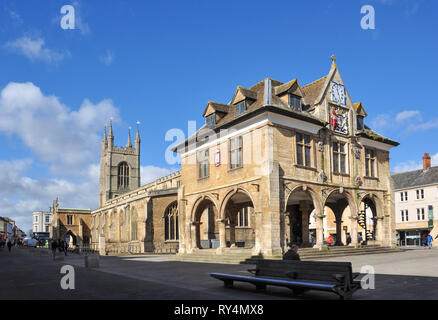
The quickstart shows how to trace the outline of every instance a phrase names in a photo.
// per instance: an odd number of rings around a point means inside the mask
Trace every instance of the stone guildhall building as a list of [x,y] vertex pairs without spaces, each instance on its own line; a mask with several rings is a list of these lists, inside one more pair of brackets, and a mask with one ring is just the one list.
[[99,208],[91,212],[91,246],[107,252],[177,252],[188,255],[203,249],[212,254],[225,254],[237,248],[268,257],[281,256],[289,243],[295,243],[302,247],[323,247],[329,233],[335,237],[337,245],[356,245],[360,235],[371,243],[383,246],[395,246],[394,200],[391,195],[391,179],[389,165],[389,151],[399,144],[374,132],[365,125],[366,111],[362,102],[354,102],[341,76],[333,55],[329,74],[302,87],[297,78],[285,83],[267,78],[248,88],[238,86],[228,103],[209,101],[203,111],[205,123],[196,133],[172,149],[181,155],[181,170],[140,187],[140,136],[138,128],[133,146],[129,135],[126,147],[115,147],[112,126],[104,134],[101,159]]

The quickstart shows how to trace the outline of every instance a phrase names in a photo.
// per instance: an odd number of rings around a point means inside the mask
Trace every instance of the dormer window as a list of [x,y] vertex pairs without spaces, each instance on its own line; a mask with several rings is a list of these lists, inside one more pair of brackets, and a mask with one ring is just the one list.
[[359,116],[358,114],[357,119],[357,130],[364,130],[364,118],[363,116]]
[[216,114],[214,113],[210,115],[206,118],[206,124],[208,128],[213,128],[216,124]]
[[235,115],[237,116],[243,114],[246,110],[246,105],[245,101],[242,101],[238,103],[235,106]]
[[289,94],[289,107],[293,110],[298,111],[302,111],[301,100],[301,98],[300,97],[293,94]]

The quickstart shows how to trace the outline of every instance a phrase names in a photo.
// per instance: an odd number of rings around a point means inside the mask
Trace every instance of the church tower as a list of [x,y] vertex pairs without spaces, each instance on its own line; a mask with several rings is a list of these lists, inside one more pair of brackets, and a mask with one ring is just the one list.
[[120,147],[114,146],[114,139],[112,123],[110,123],[109,131],[107,137],[106,126],[104,132],[104,136],[102,142],[102,148],[100,164],[100,184],[99,207],[103,206],[105,202],[120,195],[140,187],[140,142],[141,144],[138,125],[137,129],[134,148],[131,141],[130,130],[128,133],[128,141],[125,147]]

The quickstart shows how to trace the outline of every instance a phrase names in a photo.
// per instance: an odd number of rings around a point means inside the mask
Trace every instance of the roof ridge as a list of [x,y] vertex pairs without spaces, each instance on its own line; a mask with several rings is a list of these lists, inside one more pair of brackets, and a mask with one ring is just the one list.
[[311,85],[319,81],[320,81],[328,76],[329,75],[326,75],[308,84],[303,86],[303,88]]

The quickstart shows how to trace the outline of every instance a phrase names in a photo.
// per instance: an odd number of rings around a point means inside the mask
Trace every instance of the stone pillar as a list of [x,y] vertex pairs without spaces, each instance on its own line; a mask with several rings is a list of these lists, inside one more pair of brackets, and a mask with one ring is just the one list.
[[225,248],[226,248],[226,229],[225,224],[226,220],[222,219],[217,219],[216,221],[218,222],[219,230],[219,236],[220,244],[218,249],[221,249],[217,251],[220,251]]
[[351,231],[350,235],[351,237],[351,241],[350,246],[356,246],[358,243],[358,219],[357,214],[356,216],[352,216],[350,217],[351,221]]
[[302,237],[302,246],[309,246],[309,221],[310,211],[311,207],[307,201],[300,201],[300,209],[302,216],[302,222],[301,220],[302,228],[302,233],[301,231]]
[[318,248],[322,248],[324,245],[324,235],[323,220],[325,216],[322,214],[318,212],[315,212],[316,222],[316,243],[315,247]]
[[236,247],[236,237],[235,230],[236,224],[234,223],[230,223],[229,228],[230,226],[230,247],[232,248]]
[[335,222],[336,224],[336,240],[335,244],[336,246],[340,246],[343,245],[342,240],[342,223],[343,221],[339,218],[337,217]]

